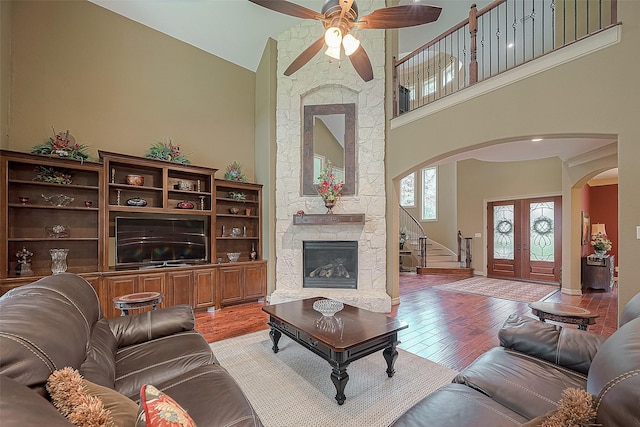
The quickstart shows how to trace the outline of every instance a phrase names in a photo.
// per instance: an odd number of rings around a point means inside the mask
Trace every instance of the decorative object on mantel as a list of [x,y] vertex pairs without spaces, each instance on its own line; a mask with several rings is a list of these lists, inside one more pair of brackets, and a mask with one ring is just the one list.
[[591,245],[597,257],[604,257],[607,251],[611,249],[612,245],[611,241],[607,238],[605,226],[604,224],[592,224],[592,230]]
[[31,153],[36,154],[66,158],[82,161],[86,160],[90,157],[85,152],[88,146],[75,143],[74,138],[70,136],[69,131],[56,133],[54,128],[52,127],[54,136],[49,138],[45,143],[31,147]]
[[304,210],[298,210],[296,213],[296,215],[300,216],[300,217],[304,216],[305,213]]
[[156,159],[178,163],[185,164],[190,164],[190,162],[181,152],[181,145],[172,145],[171,138],[168,142],[164,142],[160,141],[152,145],[149,149],[145,155],[146,158]]
[[62,184],[72,184],[72,174],[68,171],[51,167],[42,166],[38,165],[35,170],[36,170],[36,176],[32,179],[35,181],[40,181],[49,183]]
[[305,214],[303,215],[293,214],[293,225],[363,225],[365,222],[365,214],[361,213],[359,214]]
[[33,252],[29,251],[24,247],[19,251],[16,254],[18,265],[16,271],[17,275],[25,276],[33,274],[31,267],[31,262],[29,258],[33,256]]
[[224,175],[224,179],[232,181],[248,182],[246,178],[242,172],[242,165],[234,161],[233,163],[227,166],[227,169]]
[[327,165],[321,172],[318,178],[320,182],[317,187],[318,193],[323,200],[325,205],[327,208],[327,214],[333,214],[332,210],[341,195],[344,183],[336,179],[331,162],[327,160]]

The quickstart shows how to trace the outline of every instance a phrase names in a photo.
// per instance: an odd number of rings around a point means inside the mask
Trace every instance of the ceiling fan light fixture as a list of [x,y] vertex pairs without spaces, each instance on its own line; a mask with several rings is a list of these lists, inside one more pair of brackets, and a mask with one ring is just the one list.
[[329,46],[325,52],[325,54],[334,59],[338,60],[342,59],[340,57],[340,47],[339,45],[336,47]]
[[334,48],[339,47],[342,40],[342,31],[337,27],[331,27],[326,30],[325,35],[325,42],[330,48]]
[[345,55],[349,56],[355,52],[358,48],[360,46],[360,42],[353,35],[349,34],[348,34],[344,37],[342,42],[345,50]]

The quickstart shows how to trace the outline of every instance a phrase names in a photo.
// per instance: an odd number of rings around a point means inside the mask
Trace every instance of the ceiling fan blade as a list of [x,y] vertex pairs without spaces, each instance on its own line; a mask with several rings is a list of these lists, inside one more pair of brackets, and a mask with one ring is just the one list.
[[289,66],[284,73],[285,76],[289,76],[297,71],[316,55],[320,51],[324,45],[324,34],[323,36],[302,52]]
[[285,0],[248,0],[251,2],[258,5],[277,12],[296,17],[306,19],[315,19],[320,20],[325,19],[323,15],[310,9]]
[[423,5],[400,5],[376,10],[360,19],[356,24],[359,28],[368,29],[388,29],[409,27],[419,25],[436,21],[439,17],[441,12],[441,8],[433,6]]
[[365,82],[367,82],[373,79],[373,71],[371,63],[369,57],[364,49],[361,44],[352,55],[349,56],[351,62],[353,66],[356,71]]

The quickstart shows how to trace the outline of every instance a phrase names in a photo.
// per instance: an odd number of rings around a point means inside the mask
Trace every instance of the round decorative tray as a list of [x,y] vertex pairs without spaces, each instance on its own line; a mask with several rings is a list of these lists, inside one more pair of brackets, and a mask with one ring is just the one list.
[[313,309],[319,312],[324,316],[332,316],[336,313],[342,310],[344,307],[343,303],[339,301],[328,299],[315,301],[313,305]]

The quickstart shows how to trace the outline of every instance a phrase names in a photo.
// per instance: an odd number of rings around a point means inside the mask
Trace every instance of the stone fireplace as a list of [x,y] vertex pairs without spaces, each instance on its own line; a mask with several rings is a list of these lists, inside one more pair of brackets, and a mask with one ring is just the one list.
[[358,265],[358,241],[303,241],[303,288],[325,288],[348,289],[357,289]]
[[[319,53],[309,62],[289,77],[283,75],[284,71],[304,49],[322,37],[323,27],[313,20],[307,20],[278,35],[276,123],[275,213],[276,217],[275,237],[276,275],[275,291],[270,295],[270,303],[276,303],[317,296],[336,299],[349,304],[379,312],[390,312],[392,301],[386,291],[386,276],[385,167],[384,163],[385,151],[385,34],[383,30],[371,30],[361,33],[360,41],[367,52],[373,67],[374,79],[366,83],[360,78],[347,58],[331,62],[325,54]],[[331,222],[326,224],[295,225],[293,219],[297,212],[302,210],[307,214],[325,214],[326,210],[320,196],[302,196],[302,122],[304,106],[311,105],[352,103],[356,106],[355,134],[356,149],[355,194],[341,197],[334,210],[334,214],[363,214],[364,220],[358,223]],[[304,241],[352,241],[357,243],[357,282],[350,288],[304,287]],[[386,5],[382,0],[360,0],[358,4],[361,16]]]

